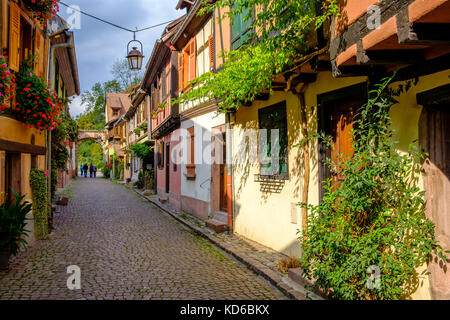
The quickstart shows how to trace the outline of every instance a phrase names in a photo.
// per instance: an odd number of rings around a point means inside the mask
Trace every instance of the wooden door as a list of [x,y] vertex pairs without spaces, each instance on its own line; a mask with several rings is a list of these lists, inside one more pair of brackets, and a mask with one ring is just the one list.
[[228,208],[227,193],[227,178],[226,157],[226,135],[224,131],[222,134],[220,145],[221,143],[222,153],[222,158],[223,158],[220,164],[220,209],[225,212],[227,212]]
[[[435,223],[435,232],[436,240],[440,242],[444,250],[450,250],[450,105],[445,105],[425,106],[420,119],[420,136],[421,148],[429,154],[424,163],[423,168],[426,207],[427,217]],[[450,270],[450,264],[447,262],[446,266],[442,266],[435,261],[429,264],[431,294],[433,299],[450,299]]]
[[170,189],[170,144],[168,143],[166,143],[166,152],[165,150],[166,158],[165,168],[166,174],[166,193],[169,193]]
[[212,128],[211,147],[212,164],[211,167],[211,204],[212,212],[219,211],[223,211],[227,212],[228,208],[227,193],[227,180],[226,157],[226,132],[225,125]]
[[353,122],[355,119],[358,109],[363,105],[364,101],[359,98],[353,98],[349,99],[345,99],[338,101],[330,107],[330,133],[332,137],[332,141],[334,146],[331,152],[331,159],[337,165],[331,169],[331,175],[334,186],[344,181],[344,178],[338,173],[339,171],[338,163],[349,159],[354,155],[354,151],[352,145],[353,140],[352,136]]
[[21,159],[20,154],[10,153],[6,153],[5,162],[5,176],[6,180],[5,182],[6,198],[6,202],[9,203],[15,200],[15,196],[14,195],[13,190],[20,194],[21,192],[21,182],[20,184],[21,176]]

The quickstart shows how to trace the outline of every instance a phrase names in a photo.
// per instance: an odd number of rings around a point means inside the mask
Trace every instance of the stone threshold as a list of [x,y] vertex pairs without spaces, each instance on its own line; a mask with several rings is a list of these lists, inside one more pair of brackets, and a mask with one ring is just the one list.
[[206,227],[205,222],[186,213],[180,211],[174,208],[168,203],[161,203],[157,195],[149,196],[145,196],[143,192],[131,186],[124,184],[125,187],[132,190],[164,212],[191,229],[197,234],[208,240],[235,258],[257,274],[263,277],[276,287],[289,298],[295,300],[324,300],[324,299],[293,280],[286,274],[282,274],[278,269],[278,261],[283,258],[287,258],[287,256],[281,253],[238,235],[218,234]]

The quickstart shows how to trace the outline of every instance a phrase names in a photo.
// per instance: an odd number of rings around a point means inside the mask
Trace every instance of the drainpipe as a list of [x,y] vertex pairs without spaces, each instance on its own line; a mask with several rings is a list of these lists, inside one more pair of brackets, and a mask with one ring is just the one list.
[[[55,76],[55,70],[54,57],[54,53],[57,48],[68,47],[72,48],[72,44],[69,40],[69,42],[51,45],[49,52],[48,63],[47,77],[47,81],[51,83],[51,87],[54,91],[54,82],[53,80]],[[51,213],[52,198],[51,200],[51,148],[52,142],[51,135],[51,131],[47,131],[47,169],[49,174],[48,179],[47,191],[49,195],[49,208]]]
[[232,163],[233,156],[232,151],[233,151],[232,144],[233,140],[232,133],[232,125],[234,122],[234,114],[230,113],[226,113],[226,157],[227,179],[227,211],[228,217],[227,222],[228,220],[228,234],[233,234],[233,197],[232,178],[233,174],[232,173],[233,168]]

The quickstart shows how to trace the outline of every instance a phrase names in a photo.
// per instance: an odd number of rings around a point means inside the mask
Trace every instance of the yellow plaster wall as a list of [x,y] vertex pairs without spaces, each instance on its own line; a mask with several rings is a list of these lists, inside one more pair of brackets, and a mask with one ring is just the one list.
[[[397,99],[399,104],[393,106],[391,110],[392,128],[394,132],[393,136],[393,140],[398,143],[398,150],[402,153],[407,151],[410,144],[419,139],[419,120],[423,107],[417,104],[416,94],[450,83],[450,69],[440,72],[425,76],[419,78],[417,85],[411,87],[407,92],[400,95]],[[422,299],[431,299],[429,288],[429,283],[428,276],[423,276],[420,280],[418,290],[410,297],[415,300]],[[418,177],[418,186],[424,189],[423,182],[423,178],[420,174]],[[425,265],[417,270],[418,274],[427,269]],[[395,88],[400,83],[405,84],[405,82],[396,82],[391,85]]]
[[[257,101],[250,107],[241,107],[236,114],[236,122],[233,128],[233,156],[236,164],[237,151],[240,146],[244,129],[258,129],[258,109],[286,100],[288,124],[289,170],[290,178],[279,193],[270,193],[261,191],[259,182],[254,182],[254,175],[259,173],[259,163],[249,165],[248,161],[234,167],[233,182],[235,201],[235,232],[276,250],[292,256],[300,256],[300,248],[295,234],[302,225],[300,210],[296,204],[301,201],[303,178],[302,154],[299,148],[292,146],[299,142],[302,138],[300,126],[300,111],[298,97],[291,93],[275,92],[268,101]],[[365,77],[333,79],[330,72],[325,72],[318,75],[317,81],[306,88],[305,94],[309,123],[309,132],[314,133],[317,129],[317,95],[365,81]],[[317,146],[311,143],[311,177],[309,195],[310,203],[318,203],[318,195]]]
[[35,145],[40,146],[45,146],[46,144],[45,133],[33,128],[23,127],[21,122],[7,117],[0,116],[0,139],[2,139],[20,143],[31,144],[31,135],[34,134],[35,136]]
[[[302,192],[303,176],[302,154],[299,149],[291,147],[302,138],[300,131],[300,112],[297,97],[292,94],[276,92],[268,101],[256,102],[250,107],[242,107],[237,111],[233,140],[233,155],[234,159],[241,142],[242,129],[258,128],[258,109],[286,100],[287,102],[289,161],[290,180],[286,182],[280,193],[265,193],[260,190],[260,184],[254,181],[254,174],[259,174],[259,164],[245,164],[234,167],[233,183],[235,202],[235,231],[239,234],[286,254],[294,256],[300,256],[300,249],[296,236],[296,231],[301,228],[302,223],[299,209],[295,210],[294,204],[300,201]],[[449,83],[450,75],[450,70],[440,72],[418,78],[419,82],[408,91],[397,98],[399,103],[391,108],[392,127],[394,131],[393,140],[398,142],[398,149],[401,153],[408,149],[408,145],[419,138],[419,118],[422,110],[422,106],[417,105],[416,94]],[[307,106],[309,133],[317,131],[317,95],[366,81],[366,77],[333,78],[329,72],[324,72],[319,74],[316,82],[308,85],[305,89],[305,102]],[[317,142],[311,142],[311,177],[309,195],[309,203],[317,204],[319,196],[318,189]],[[417,291],[409,298],[416,299],[430,299],[428,277],[421,277]],[[292,212],[295,212],[297,224],[291,223]],[[417,270],[419,274],[427,267],[423,266]],[[419,186],[423,186],[422,177],[419,177]],[[391,84],[397,86],[400,82]]]
[[42,155],[38,155],[37,158],[37,168],[40,170],[46,170],[46,156]]

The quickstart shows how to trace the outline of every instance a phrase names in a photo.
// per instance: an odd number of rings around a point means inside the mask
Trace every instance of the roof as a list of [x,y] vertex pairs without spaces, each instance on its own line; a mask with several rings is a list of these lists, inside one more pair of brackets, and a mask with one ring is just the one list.
[[176,10],[187,8],[188,8],[188,11],[195,0],[190,1],[184,0],[179,0],[179,1],[176,7]]
[[177,30],[181,22],[185,19],[186,15],[183,15],[174,21],[166,27],[162,34],[161,38],[157,40],[155,44],[150,58],[147,63],[146,68],[141,87],[144,91],[149,88],[149,83],[153,82],[157,71],[161,66],[157,63],[160,58],[166,54],[170,54],[169,43],[168,43]]
[[[125,93],[115,93],[107,92],[106,95],[105,104],[106,108],[108,108],[107,112],[108,118],[106,119],[107,123],[112,122],[110,121],[115,120],[119,117],[127,112],[131,105],[131,101],[129,97],[129,94]],[[112,110],[114,109],[119,109],[119,115],[115,117],[112,116]]]
[[[170,42],[171,45],[175,46],[176,49],[180,50],[181,48],[177,46],[177,42],[182,42],[182,45],[185,45],[190,37],[182,37],[182,35],[186,33],[186,29],[190,26],[195,29],[202,25],[202,24],[212,16],[212,13],[210,13],[199,16],[198,13],[202,5],[203,1],[197,0],[194,4],[193,8],[189,11],[185,18],[180,25],[175,31],[173,36],[171,37]],[[189,31],[192,32],[193,30]]]
[[67,90],[68,96],[80,95],[80,86],[77,62],[75,47],[74,36],[73,32],[69,31],[70,27],[64,19],[57,15],[49,22],[48,35],[51,40],[51,45],[67,43],[70,45],[65,47],[56,48],[55,55],[60,66],[60,72]]

